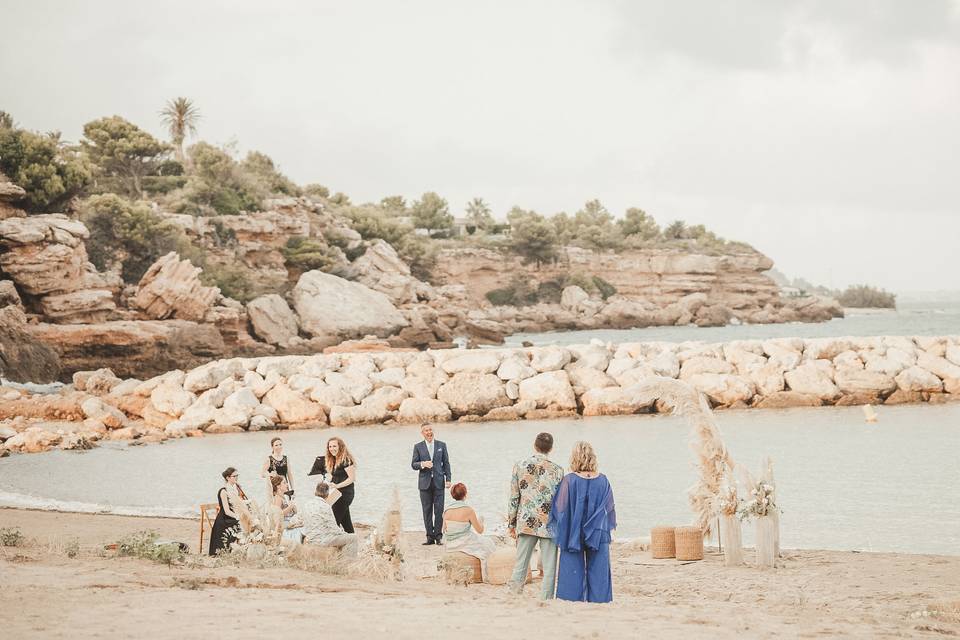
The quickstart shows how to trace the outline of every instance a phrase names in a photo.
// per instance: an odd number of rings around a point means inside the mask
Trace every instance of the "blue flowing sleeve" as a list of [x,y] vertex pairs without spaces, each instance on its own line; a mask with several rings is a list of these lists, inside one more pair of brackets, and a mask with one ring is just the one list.
[[586,545],[589,549],[596,550],[604,543],[608,543],[612,540],[610,533],[616,526],[616,517],[612,489],[606,477],[601,475],[588,486],[586,504],[586,515],[583,524],[583,538]]
[[573,552],[582,550],[579,522],[577,522],[576,495],[576,487],[569,474],[563,478],[553,499],[547,529],[557,545],[562,549]]

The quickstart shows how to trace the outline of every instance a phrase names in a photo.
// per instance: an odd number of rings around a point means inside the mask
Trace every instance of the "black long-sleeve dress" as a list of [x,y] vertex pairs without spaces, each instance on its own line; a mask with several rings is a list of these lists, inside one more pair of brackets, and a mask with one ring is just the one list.
[[230,545],[236,540],[239,530],[239,521],[227,514],[224,507],[228,502],[226,487],[222,487],[218,493],[218,502],[220,508],[212,527],[209,548],[209,555],[213,556],[222,550],[229,550]]
[[[345,487],[338,489],[342,494],[331,507],[337,523],[346,533],[355,533],[350,512],[350,507],[355,495],[355,481]],[[351,460],[346,460],[335,468],[330,475],[330,483],[338,484],[348,479],[346,468],[355,463]],[[325,460],[318,458],[320,465],[319,471],[325,478],[327,473]]]

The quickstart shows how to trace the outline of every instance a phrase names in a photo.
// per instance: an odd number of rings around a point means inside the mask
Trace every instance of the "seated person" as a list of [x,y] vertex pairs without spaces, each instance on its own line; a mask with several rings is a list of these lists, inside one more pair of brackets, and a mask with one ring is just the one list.
[[495,542],[491,539],[483,536],[484,526],[472,507],[465,502],[467,491],[466,486],[462,483],[456,483],[451,489],[451,495],[455,501],[445,508],[443,516],[443,529],[447,542],[447,550],[451,552],[456,551],[478,558],[481,565],[481,577],[483,581],[487,582],[487,559],[495,549]]
[[301,518],[297,516],[297,505],[285,495],[289,488],[286,478],[279,476],[272,476],[270,479],[273,492],[272,501],[273,508],[278,510],[281,518],[278,523],[281,529],[281,541],[296,544],[300,544],[302,540],[302,529]]
[[300,512],[303,518],[303,523],[304,544],[335,547],[344,555],[355,556],[358,551],[358,539],[356,533],[345,533],[337,524],[331,507],[340,497],[340,492],[325,482],[320,482],[316,487],[315,496],[303,501]]

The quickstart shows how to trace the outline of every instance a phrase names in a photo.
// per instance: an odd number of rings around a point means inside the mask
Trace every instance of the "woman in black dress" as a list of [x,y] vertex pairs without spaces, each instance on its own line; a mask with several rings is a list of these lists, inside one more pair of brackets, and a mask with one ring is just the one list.
[[287,495],[292,497],[294,487],[292,479],[293,475],[286,455],[283,454],[283,443],[281,437],[275,437],[270,440],[271,448],[271,452],[262,467],[261,476],[267,478],[268,496],[272,496],[272,492],[271,477],[278,476],[283,478],[287,481],[288,489]]
[[350,510],[350,506],[354,498],[356,473],[356,465],[343,440],[338,437],[331,437],[327,443],[327,448],[322,471],[323,475],[330,474],[330,485],[341,492],[341,496],[332,506],[332,510],[338,525],[342,527],[345,533],[354,533]]
[[209,555],[213,556],[222,550],[229,550],[231,544],[236,541],[239,530],[239,522],[237,513],[234,505],[240,500],[247,500],[245,495],[237,482],[238,476],[237,470],[233,467],[229,467],[221,473],[226,483],[218,492],[219,510],[212,527],[209,548]]

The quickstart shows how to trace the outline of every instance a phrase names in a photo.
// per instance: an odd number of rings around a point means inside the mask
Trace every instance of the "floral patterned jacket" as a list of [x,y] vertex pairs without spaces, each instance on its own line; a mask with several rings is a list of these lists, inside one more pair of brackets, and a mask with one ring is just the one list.
[[508,527],[515,528],[518,534],[524,534],[547,538],[551,537],[546,528],[553,498],[558,486],[564,475],[562,467],[552,462],[544,454],[536,453],[531,456],[518,462],[514,466],[511,480],[510,497],[508,509]]

